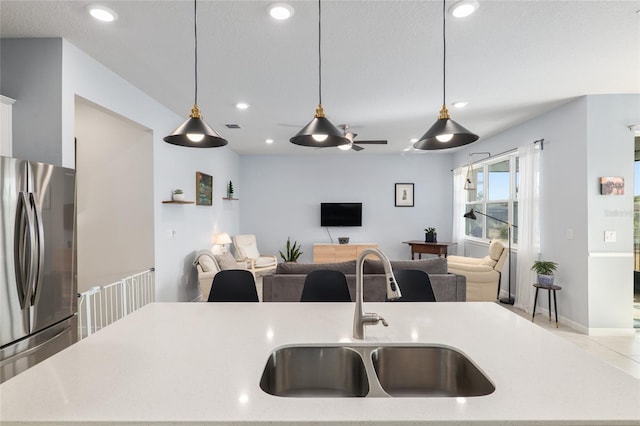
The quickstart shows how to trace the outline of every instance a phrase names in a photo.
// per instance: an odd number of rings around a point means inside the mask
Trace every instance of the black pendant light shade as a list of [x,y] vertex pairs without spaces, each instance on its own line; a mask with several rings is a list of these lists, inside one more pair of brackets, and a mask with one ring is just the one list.
[[453,148],[469,144],[477,140],[479,136],[470,132],[470,131],[451,119],[446,104],[446,7],[446,0],[443,0],[442,18],[443,22],[443,103],[438,119],[418,141],[414,144],[414,148],[422,150],[436,150]]
[[418,141],[414,145],[415,149],[428,150],[447,149],[465,145],[475,141],[480,137],[474,134],[450,118],[446,106],[443,105],[439,118]]
[[350,140],[344,136],[343,132],[337,128],[325,117],[322,105],[318,105],[314,118],[292,138],[290,138],[290,142],[297,145],[312,147],[334,147],[349,144]]
[[197,0],[194,0],[194,63],[194,84],[195,88],[194,93],[194,103],[189,118],[172,132],[171,134],[163,138],[165,142],[179,146],[201,148],[219,147],[227,145],[228,141],[223,138],[206,123],[203,119],[197,104],[198,94],[198,57],[197,52],[198,48],[197,41]]
[[292,138],[290,138],[290,142],[297,145],[311,147],[335,147],[350,144],[352,141],[345,137],[344,132],[335,127],[325,116],[322,104],[322,67],[321,44],[321,0],[318,0],[318,92],[319,102],[315,112],[314,118]]
[[228,141],[223,138],[204,121],[201,116],[197,105],[194,105],[189,118],[169,135],[164,137],[164,141],[171,144],[188,147],[208,148],[215,147],[219,147],[227,145]]

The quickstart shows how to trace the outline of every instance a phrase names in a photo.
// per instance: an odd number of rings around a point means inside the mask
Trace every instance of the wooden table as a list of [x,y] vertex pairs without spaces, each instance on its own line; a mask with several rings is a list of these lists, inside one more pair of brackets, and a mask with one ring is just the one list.
[[405,244],[409,244],[411,251],[411,259],[414,260],[414,254],[418,253],[420,260],[422,253],[429,254],[434,254],[440,256],[441,258],[443,254],[446,259],[447,256],[448,246],[452,246],[457,245],[457,243],[449,242],[427,242],[414,240],[402,242]]

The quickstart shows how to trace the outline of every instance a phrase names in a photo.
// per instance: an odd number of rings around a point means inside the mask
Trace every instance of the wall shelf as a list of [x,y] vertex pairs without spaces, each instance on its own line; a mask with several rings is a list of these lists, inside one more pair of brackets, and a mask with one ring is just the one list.
[[196,202],[192,201],[182,201],[170,200],[166,200],[161,202],[164,204],[193,204]]
[[228,197],[224,197],[221,199],[226,200],[239,200],[238,198]]

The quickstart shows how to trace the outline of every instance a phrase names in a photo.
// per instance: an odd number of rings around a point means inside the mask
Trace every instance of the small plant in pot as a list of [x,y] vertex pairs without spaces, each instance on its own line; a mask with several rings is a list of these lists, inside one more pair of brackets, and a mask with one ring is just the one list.
[[539,284],[548,286],[553,285],[554,281],[554,273],[558,267],[557,263],[550,261],[535,261],[530,269],[537,273],[538,281]]
[[437,234],[435,228],[431,227],[427,227],[426,229],[425,227],[425,242],[437,242]]
[[286,254],[279,250],[279,253],[282,258],[284,262],[296,262],[299,257],[304,253],[300,251],[301,246],[297,244],[297,241],[294,241],[292,245],[289,236],[286,245]]
[[183,201],[184,199],[184,197],[183,190],[179,189],[177,189],[173,191],[172,198],[175,201]]

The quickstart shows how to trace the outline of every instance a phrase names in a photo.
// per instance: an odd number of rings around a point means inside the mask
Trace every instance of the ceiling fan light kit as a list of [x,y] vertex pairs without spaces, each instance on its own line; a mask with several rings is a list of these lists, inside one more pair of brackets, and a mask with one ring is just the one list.
[[437,120],[427,131],[414,145],[415,148],[421,150],[436,150],[453,148],[469,144],[477,140],[479,136],[471,132],[450,118],[450,115],[446,106],[446,0],[443,0],[442,6],[443,34],[443,103]]
[[197,41],[197,0],[194,0],[194,45],[195,49],[194,62],[194,82],[195,90],[194,103],[189,118],[177,128],[169,135],[163,138],[164,142],[180,146],[200,148],[204,148],[219,147],[227,145],[228,141],[223,138],[206,123],[203,119],[197,104],[198,82],[197,65],[198,61],[197,50],[198,52]]

